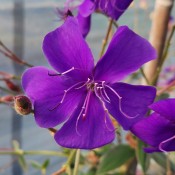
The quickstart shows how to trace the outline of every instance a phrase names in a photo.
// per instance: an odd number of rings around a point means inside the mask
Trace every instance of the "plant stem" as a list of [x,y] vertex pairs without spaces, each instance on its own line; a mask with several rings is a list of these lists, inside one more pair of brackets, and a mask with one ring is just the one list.
[[142,67],[141,66],[140,71],[145,80],[148,85],[150,84],[150,83],[146,76]]
[[111,28],[112,30],[113,19],[111,19],[110,18],[109,23],[106,35],[104,41],[103,39],[102,48],[100,54],[100,58],[103,56],[106,46],[107,45],[110,34]]
[[61,156],[65,157],[67,156],[63,154],[63,153],[55,151],[51,151],[45,150],[38,151],[36,150],[26,151],[20,150],[22,151],[18,151],[14,150],[16,151],[0,151],[0,155],[22,155],[20,154],[25,155],[41,155],[56,156]]
[[3,41],[0,41],[0,46],[5,50],[4,52],[1,48],[0,51],[1,53],[5,55],[5,56],[9,58],[13,61],[17,62],[19,64],[24,65],[29,67],[33,67],[34,66],[24,61],[17,57],[19,56],[16,55],[1,42]]
[[167,166],[166,175],[172,175],[171,167],[170,154],[169,152],[166,156],[167,161],[166,159],[167,162],[165,163],[167,163],[166,168]]
[[[150,35],[150,42],[157,52],[157,59],[149,62],[145,65],[144,71],[146,76],[151,84],[152,85],[156,85],[159,75],[160,69],[158,69],[159,66],[162,61],[163,55],[163,51],[165,47],[165,43],[168,29],[168,26],[169,18],[171,14],[171,10],[173,6],[174,0],[166,0],[168,1],[162,0],[156,0],[155,2],[154,17],[152,23],[152,25]],[[155,76],[156,74],[156,78],[154,78]]]
[[76,150],[72,150],[66,163],[66,164],[70,165],[72,162],[76,152]]
[[164,87],[158,91],[157,92],[157,96],[159,96],[164,93],[164,92],[169,90],[170,89],[175,86],[175,80],[173,81],[169,84]]
[[5,92],[10,94],[15,95],[16,93],[12,91],[0,86],[0,90],[4,91]]
[[78,170],[80,158],[80,149],[77,149],[75,160],[75,165],[73,175],[78,175]]
[[161,59],[159,64],[156,70],[156,73],[153,79],[153,83],[154,85],[156,81],[157,83],[157,80],[162,69],[163,64],[165,61],[167,57],[168,53],[171,43],[171,41],[175,31],[175,26],[173,26],[169,36],[167,40],[167,41],[163,54],[162,59]]

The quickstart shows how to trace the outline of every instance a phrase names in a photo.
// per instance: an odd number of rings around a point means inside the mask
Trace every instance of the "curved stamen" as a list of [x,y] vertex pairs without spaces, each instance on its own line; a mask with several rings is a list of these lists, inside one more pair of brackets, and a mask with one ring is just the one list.
[[102,81],[102,83],[103,91],[107,99],[110,101],[110,99],[108,95],[105,90],[105,86],[104,85],[105,81]]
[[48,72],[48,75],[51,76],[61,76],[66,74],[72,71],[72,70],[76,70],[75,69],[73,66],[72,68],[64,72],[60,73],[52,74]]
[[80,89],[85,86],[89,83],[90,79],[88,77],[88,80],[81,86],[75,89]]
[[126,114],[122,109],[122,100],[121,102],[122,98],[113,88],[108,85],[103,85],[106,86],[108,88],[118,97],[119,101],[119,110],[121,113],[121,114],[130,119],[131,119],[135,118],[139,116],[139,114],[138,114],[133,117]]
[[107,117],[109,114],[108,110],[105,105],[104,101],[102,99],[99,95],[97,91],[98,90],[97,83],[95,83],[94,90],[95,94],[102,104],[105,114],[104,120],[105,122],[106,128],[110,131],[112,132],[116,129],[112,130],[110,129],[107,124]]
[[174,139],[175,139],[175,135],[171,137],[170,138],[163,141],[159,144],[159,150],[163,152],[168,152],[161,147],[163,147],[163,143],[164,144]]
[[[62,98],[60,102],[53,107],[54,108],[49,109],[49,111],[51,111],[55,109],[61,105],[63,103],[66,96],[68,92],[72,89],[82,83],[84,83],[84,81],[77,83],[72,86],[69,88],[65,90],[64,91],[63,97]],[[75,89],[76,89],[77,88],[75,88]]]
[[99,89],[100,94],[101,96],[104,100],[105,101],[109,103],[111,102],[107,99],[106,98],[103,94],[103,90],[102,92],[103,88],[101,87],[97,87],[97,91]]
[[88,100],[90,99],[91,91],[87,91],[89,92],[87,94],[84,102],[80,112],[77,118],[76,123],[76,132],[80,137],[81,135],[78,130],[78,123],[81,116],[84,110],[87,112],[86,110],[87,106],[86,108],[87,104],[88,102],[89,104]]

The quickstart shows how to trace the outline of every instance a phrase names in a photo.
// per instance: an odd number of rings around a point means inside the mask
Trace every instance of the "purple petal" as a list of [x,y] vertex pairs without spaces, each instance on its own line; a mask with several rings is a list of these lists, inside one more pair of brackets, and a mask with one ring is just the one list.
[[77,16],[77,17],[79,24],[80,29],[84,38],[86,37],[90,30],[91,24],[91,15],[87,16],[89,17],[83,17],[79,12]]
[[[110,114],[119,122],[122,127],[126,130],[130,129],[131,126],[143,118],[146,113],[148,109],[148,105],[150,105],[154,100],[156,93],[156,89],[150,86],[141,86],[131,85],[123,83],[117,83],[110,86],[116,93],[113,92],[113,91],[106,87],[106,91],[110,99],[110,103],[106,103],[106,106],[109,111]],[[117,98],[117,94],[121,97],[122,97],[120,101],[118,97]]]
[[80,31],[78,21],[74,18],[72,17],[68,17],[63,25],[55,30],[46,35],[43,42],[43,50],[49,62],[57,71],[61,73],[66,71],[69,70],[74,67],[76,69],[66,74],[70,76],[74,79],[79,80],[84,80],[88,78],[92,71],[94,64],[94,62],[92,54],[88,46],[84,40]]
[[[152,115],[140,121],[134,125],[131,129],[132,132],[138,137],[146,143],[152,146],[152,147],[156,147],[154,149],[158,148],[160,143],[165,140],[175,135],[175,126],[169,121],[163,117],[156,113],[153,113]],[[147,152],[149,152],[149,148],[148,150],[146,149]]]
[[35,67],[30,69],[29,69],[23,74],[22,81],[22,85],[24,90],[27,95],[32,101],[34,108],[34,113],[35,119],[37,123],[39,126],[47,128],[56,126],[57,124],[61,123],[67,119],[73,112],[79,103],[80,99],[82,98],[82,94],[79,90],[69,91],[66,96],[63,102],[60,106],[56,107],[62,99],[64,94],[64,90],[66,90],[70,87],[71,87],[73,82],[70,81],[72,80],[65,81],[62,77],[56,76],[51,76],[47,74],[49,73],[53,74],[54,72],[46,68],[42,67]]
[[93,13],[95,9],[95,5],[93,1],[92,3],[92,0],[84,0],[84,2],[80,5],[78,10],[80,14],[84,17],[87,17]]
[[[55,135],[55,139],[57,143],[64,147],[73,148],[87,149],[91,149],[99,147],[111,142],[112,142],[115,137],[115,130],[108,115],[105,116],[105,113],[103,108],[101,104],[97,98],[93,93],[90,98],[89,108],[88,109],[86,118],[84,120],[81,115],[78,121],[77,127],[76,128],[77,118],[78,117],[82,107],[82,105],[79,106],[75,112],[71,117]],[[105,119],[106,116],[106,121]]]
[[149,108],[156,112],[163,116],[165,116],[168,120],[173,121],[175,121],[175,99],[165,99],[167,100],[162,100],[152,104],[153,105],[148,106],[151,107]]
[[133,0],[116,0],[108,1],[106,0],[102,0],[99,2],[99,6],[100,10],[108,16],[109,16],[113,19],[118,20],[118,19],[125,11],[129,6]]
[[173,137],[166,139],[168,140],[164,140],[160,145],[162,145],[158,147],[162,149],[159,150],[163,151],[167,151],[167,152],[171,151],[175,151],[175,135],[171,136]]
[[146,153],[160,152],[161,152],[158,147],[147,147],[143,149]]
[[150,44],[148,41],[136,34],[127,27],[125,26],[121,26],[117,31],[113,37],[113,38],[105,54],[102,58],[97,64],[95,70],[95,79],[110,82],[115,82],[122,79],[127,75],[130,74],[138,69],[145,63],[155,58],[156,58],[156,53],[154,49]]

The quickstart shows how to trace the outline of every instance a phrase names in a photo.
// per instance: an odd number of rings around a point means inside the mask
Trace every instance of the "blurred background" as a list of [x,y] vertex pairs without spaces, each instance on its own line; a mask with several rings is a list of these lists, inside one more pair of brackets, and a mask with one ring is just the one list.
[[[63,7],[65,1],[63,0],[0,0],[0,40],[9,48],[21,58],[33,65],[40,65],[49,66],[44,56],[41,48],[42,46],[43,37],[49,32],[57,27],[62,23],[59,19],[55,9]],[[47,130],[40,128],[36,125],[33,117],[31,116],[22,117],[18,115],[7,105],[0,105],[0,150],[8,149],[11,148],[12,140],[18,140],[23,150],[60,150],[59,146],[55,142]],[[121,18],[118,22],[119,25],[127,25],[137,33],[148,39],[151,25],[151,19],[155,1],[151,0],[136,0]],[[92,19],[92,29],[87,38],[88,42],[96,60],[98,59],[102,41],[105,35],[107,28],[108,22],[107,18],[95,13]],[[23,174],[18,164],[13,162],[17,162],[15,158],[7,155],[0,155],[0,175],[21,175]],[[0,54],[0,71],[5,71],[19,76],[26,68],[18,65],[7,58],[4,55]],[[55,157],[50,157],[50,165],[46,174],[50,174],[58,169],[64,159]],[[166,66],[175,65],[175,40],[173,40],[169,55],[169,58]],[[27,160],[34,159],[42,163],[49,157],[45,156],[29,156]],[[29,166],[29,172],[24,174],[36,175],[39,174],[37,170]],[[0,88],[0,97],[4,93]],[[4,86],[3,82],[0,82],[0,86]],[[175,14],[175,8],[172,14]]]

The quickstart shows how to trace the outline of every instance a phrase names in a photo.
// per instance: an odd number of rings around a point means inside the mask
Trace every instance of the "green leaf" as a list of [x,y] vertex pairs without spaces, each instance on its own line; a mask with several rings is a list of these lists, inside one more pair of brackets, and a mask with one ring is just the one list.
[[50,160],[48,158],[47,161],[46,159],[42,165],[42,168],[46,169],[49,165],[50,164]]
[[95,175],[96,173],[97,168],[96,170],[96,168],[93,168],[89,169],[86,175]]
[[135,154],[134,150],[127,145],[118,145],[112,148],[108,151],[105,153],[100,162],[98,170],[97,169],[97,174],[99,175],[106,174],[106,172],[110,171],[119,167],[124,164],[135,155]]
[[156,102],[157,101],[169,98],[170,95],[168,93],[164,93],[162,94],[156,98]]
[[136,151],[137,159],[141,166],[144,173],[146,173],[147,168],[148,169],[150,162],[150,156],[142,150],[144,149],[142,148],[146,147],[146,144],[141,141],[142,140],[138,140],[138,146]]
[[94,150],[95,154],[100,157],[101,156],[104,154],[114,146],[113,144],[108,144],[98,149]]
[[31,165],[35,168],[41,170],[42,169],[42,165],[39,163],[35,161],[31,161]]
[[13,145],[14,150],[19,150],[20,148],[19,142],[17,140],[13,140],[12,143],[12,147]]
[[[165,169],[167,168],[167,158],[165,154],[161,153],[153,153],[152,155],[151,153],[151,158],[153,158],[156,162],[158,164]],[[175,165],[171,160],[170,167],[172,172],[174,173],[175,171]]]
[[19,155],[18,158],[19,163],[23,170],[23,171],[27,171],[28,167],[27,163],[26,162],[25,157],[23,155]]

